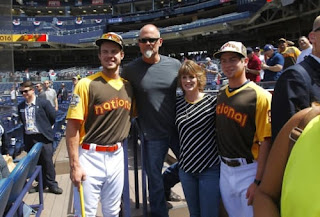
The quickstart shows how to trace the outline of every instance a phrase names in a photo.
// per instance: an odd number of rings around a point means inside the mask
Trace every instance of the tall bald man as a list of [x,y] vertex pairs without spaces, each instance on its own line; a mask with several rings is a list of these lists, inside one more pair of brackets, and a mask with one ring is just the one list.
[[[137,106],[139,123],[144,136],[146,166],[146,170],[148,177],[149,199],[152,217],[168,217],[168,212],[165,197],[165,190],[170,197],[170,187],[179,181],[177,164],[174,165],[169,175],[165,175],[163,182],[162,171],[163,163],[169,147],[170,147],[176,156],[179,157],[179,144],[177,131],[175,125],[175,107],[176,99],[177,77],[178,71],[181,65],[178,60],[165,56],[159,54],[159,49],[162,45],[163,40],[157,27],[151,24],[146,24],[140,31],[138,40],[140,50],[142,57],[135,60],[124,68],[122,76],[130,82],[133,88]],[[164,187],[164,181],[166,186]]]

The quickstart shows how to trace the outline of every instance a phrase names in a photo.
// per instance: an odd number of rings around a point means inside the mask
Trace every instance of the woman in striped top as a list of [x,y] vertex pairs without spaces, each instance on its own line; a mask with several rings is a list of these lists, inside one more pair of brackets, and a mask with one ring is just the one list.
[[216,97],[209,94],[202,93],[206,82],[206,77],[204,69],[191,60],[187,60],[182,65],[179,71],[178,78],[178,82],[184,94],[177,97],[176,108],[176,124],[179,134],[180,141],[179,174],[183,189],[189,209],[190,217],[217,217],[219,213],[220,192],[219,187],[220,161],[218,157],[215,130],[215,119]]

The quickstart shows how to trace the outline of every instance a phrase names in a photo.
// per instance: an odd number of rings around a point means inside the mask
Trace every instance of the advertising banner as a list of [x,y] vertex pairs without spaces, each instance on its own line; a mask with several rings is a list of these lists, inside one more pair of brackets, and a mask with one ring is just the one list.
[[0,34],[0,43],[21,42],[47,42],[48,40],[48,35],[46,34]]

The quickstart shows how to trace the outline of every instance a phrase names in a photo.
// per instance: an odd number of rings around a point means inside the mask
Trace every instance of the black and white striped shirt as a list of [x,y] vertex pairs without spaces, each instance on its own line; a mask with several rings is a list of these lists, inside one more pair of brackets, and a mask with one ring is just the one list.
[[204,170],[220,163],[217,150],[215,127],[215,123],[216,97],[209,94],[205,94],[202,99],[194,103],[190,103],[185,100],[183,95],[177,97],[176,108],[176,125],[179,133],[180,143],[180,151],[179,166],[183,171],[191,173],[200,173]]

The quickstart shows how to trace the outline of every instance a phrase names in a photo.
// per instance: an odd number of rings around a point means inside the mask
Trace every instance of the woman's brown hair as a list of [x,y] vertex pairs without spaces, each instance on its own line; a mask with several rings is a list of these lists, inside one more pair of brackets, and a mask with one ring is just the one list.
[[205,69],[199,65],[195,62],[191,60],[185,60],[179,70],[178,75],[178,86],[184,91],[181,85],[181,77],[184,75],[192,75],[196,77],[197,79],[197,83],[199,91],[201,92],[203,91],[206,84],[206,78]]

